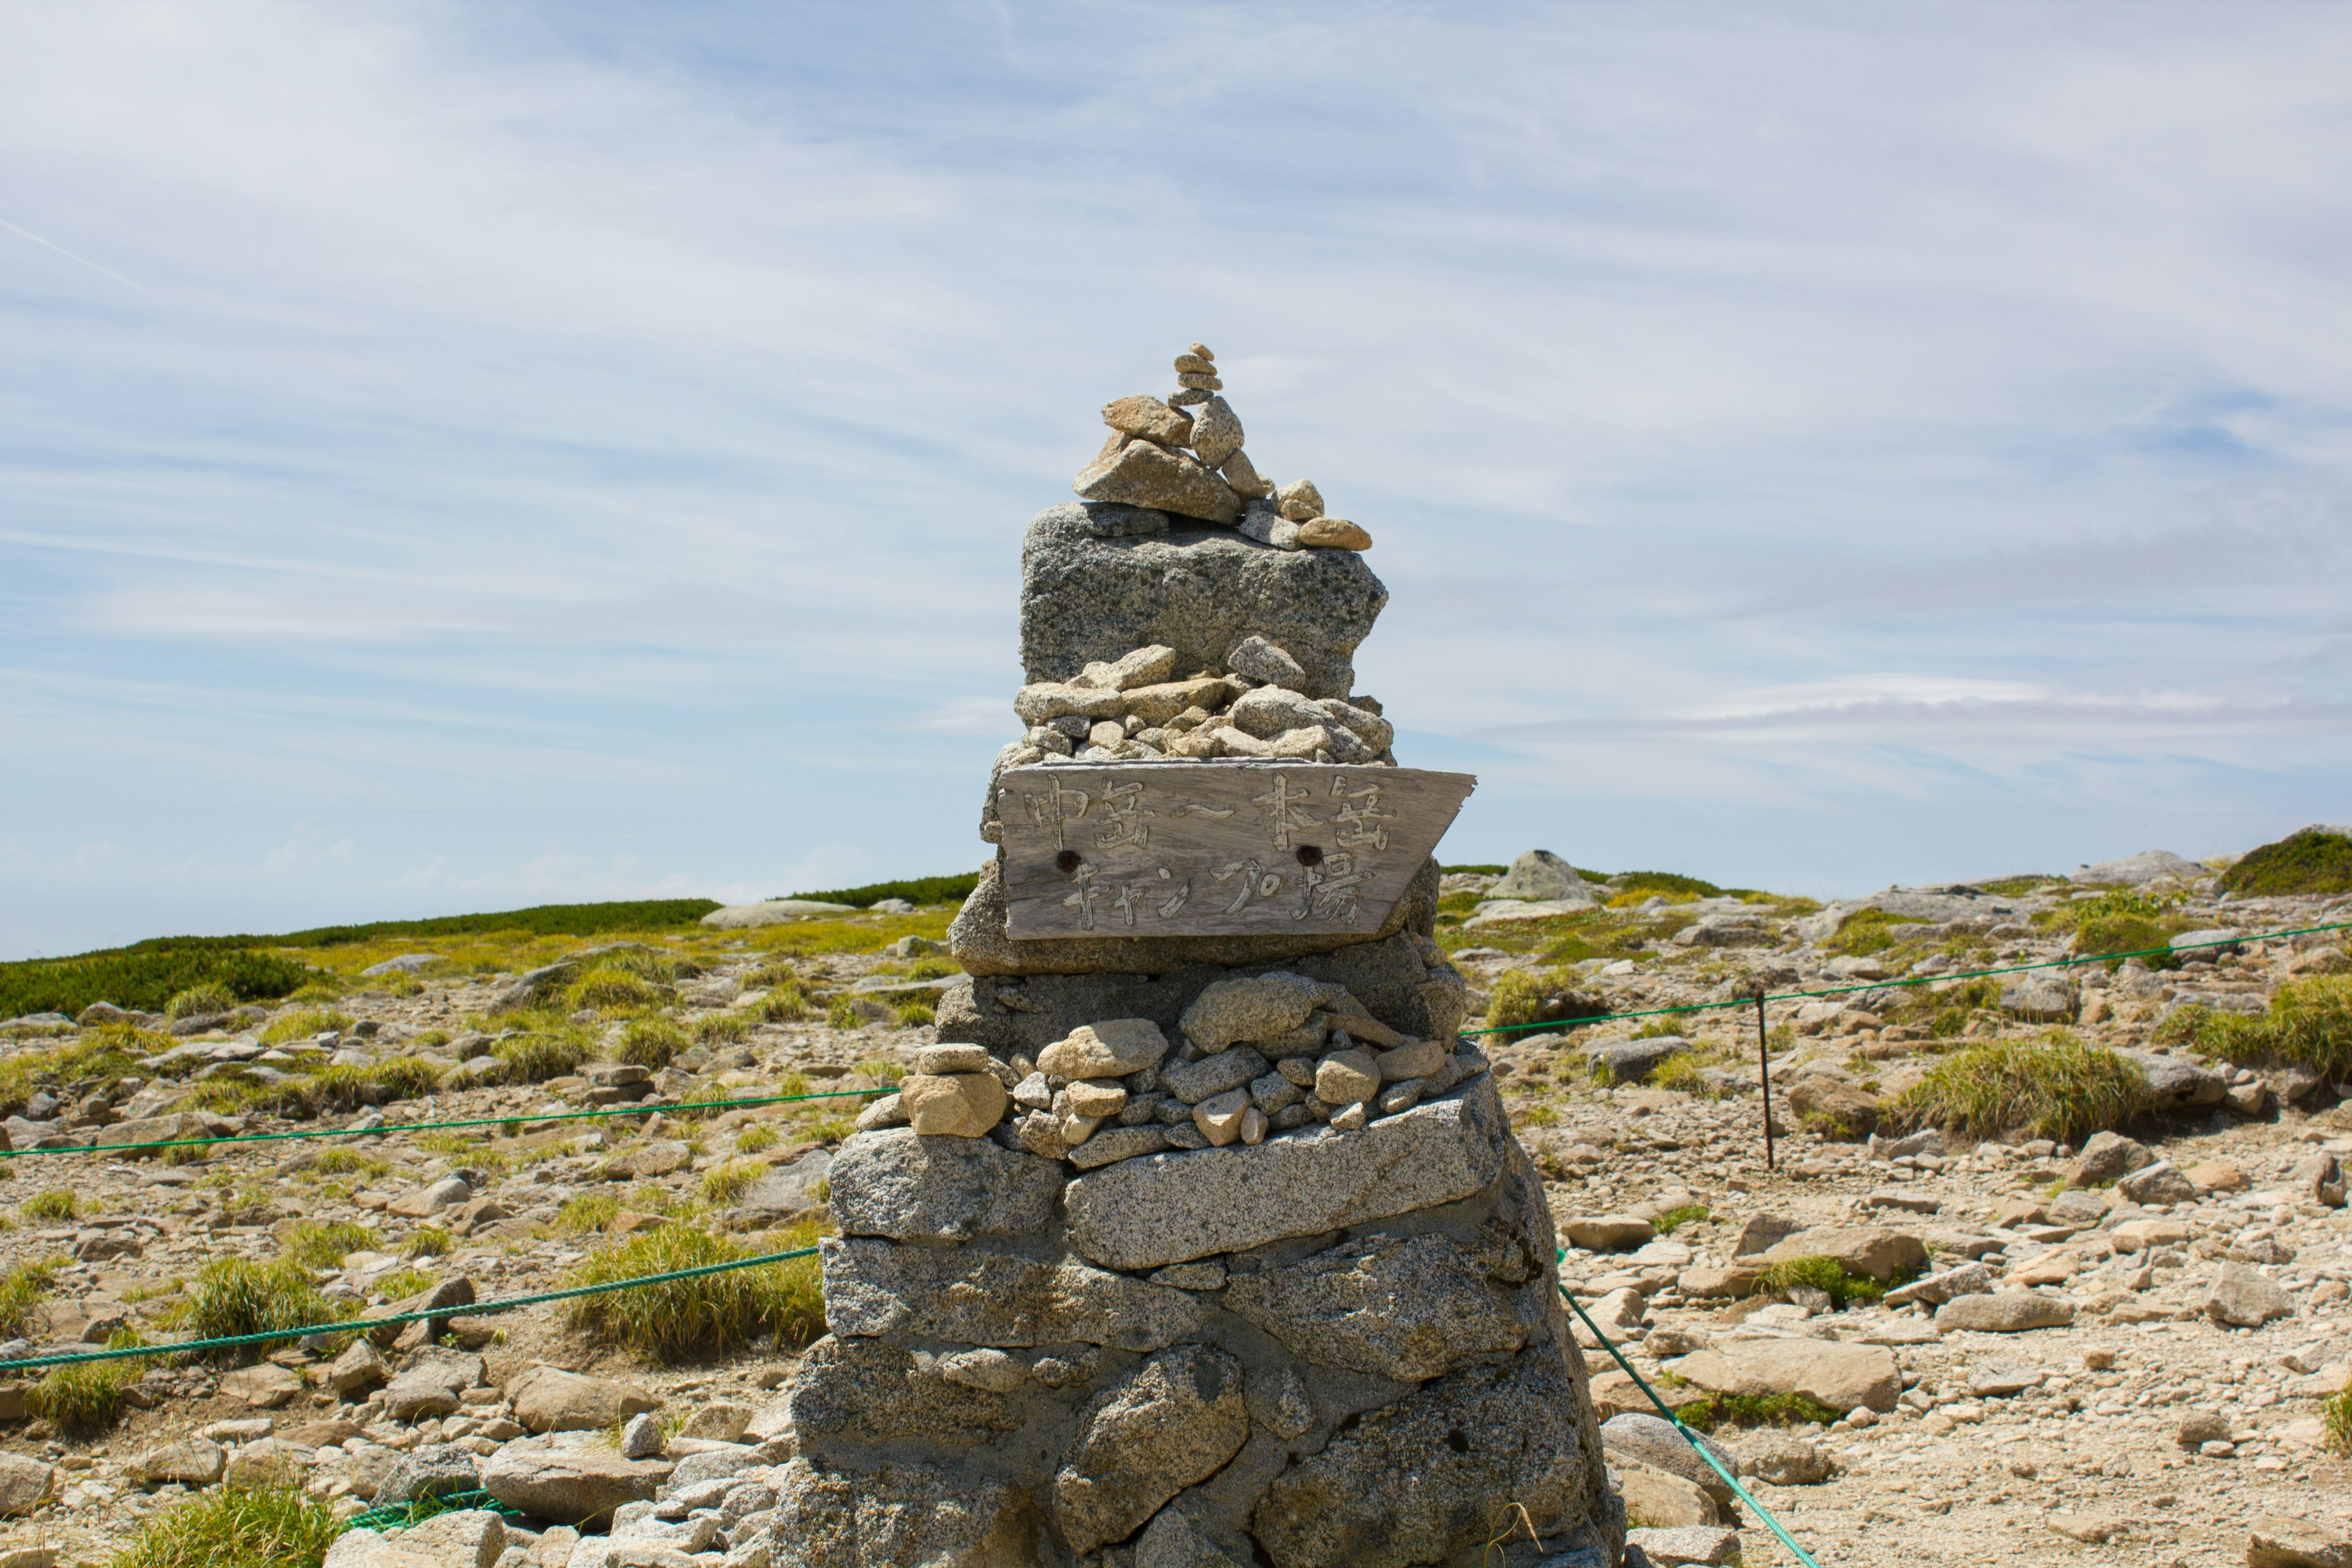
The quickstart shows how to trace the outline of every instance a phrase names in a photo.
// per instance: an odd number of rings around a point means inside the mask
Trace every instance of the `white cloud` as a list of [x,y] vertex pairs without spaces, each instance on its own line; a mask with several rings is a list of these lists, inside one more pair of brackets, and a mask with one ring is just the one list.
[[[13,763],[4,950],[294,917],[368,918],[400,901],[846,883],[971,862],[981,770],[1012,728],[1019,529],[1091,451],[1099,403],[1159,383],[1166,353],[1197,335],[1218,347],[1261,467],[1316,479],[1375,534],[1392,606],[1358,666],[1395,713],[1487,775],[1452,842],[1485,858],[1561,822],[1606,822],[1633,858],[1761,880],[1702,860],[1769,842],[1801,872],[1872,882],[1898,831],[1933,818],[1950,856],[2002,864],[2046,833],[2071,864],[2171,832],[2200,852],[2343,808],[2346,522],[2352,292],[2337,258],[2352,163],[2344,16],[2284,5],[2114,14],[2000,5],[1866,16],[1826,10],[1073,5],[944,8],[914,31],[885,9],[327,8],[241,1],[25,11],[0,61],[0,399],[16,434],[0,454],[0,715],[36,743]],[[139,889],[187,858],[254,870],[161,910]],[[345,858],[269,858],[306,821]],[[78,844],[117,844],[116,868],[61,869]],[[1651,805],[1702,802],[1720,829]]]

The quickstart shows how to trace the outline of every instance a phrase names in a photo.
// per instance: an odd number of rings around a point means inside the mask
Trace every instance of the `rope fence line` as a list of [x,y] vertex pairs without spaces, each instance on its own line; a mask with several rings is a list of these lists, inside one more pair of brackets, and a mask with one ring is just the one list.
[[[1818,1562],[1740,1482],[1640,1374],[1610,1338],[1601,1331],[1567,1285],[1561,1284],[1559,1291],[1581,1321],[1652,1403],[1661,1417],[1668,1421],[1697,1455],[1808,1568],[1822,1568]],[[1566,1258],[1563,1249],[1556,1254],[1559,1259]]]
[[37,1155],[146,1152],[174,1148],[340,1137],[371,1136],[542,1121],[571,1121],[618,1116],[640,1116],[669,1111],[706,1113],[741,1108],[890,1093],[894,1089],[875,1088],[710,1101],[684,1101],[609,1107],[415,1123],[383,1121],[362,1127],[299,1130],[275,1133],[233,1135],[122,1144],[77,1145],[19,1150],[0,1150],[0,1159]]
[[819,1249],[814,1246],[625,1279],[365,1319],[355,1319],[241,1335],[0,1361],[0,1373],[99,1363],[146,1356],[187,1354],[298,1340],[313,1335],[359,1332],[464,1316],[492,1314],[531,1306],[785,1262],[815,1255]]
[[1756,994],[1726,1000],[1460,1031],[1465,1037],[1548,1029],[1576,1028],[1600,1023],[1749,1006],[1762,1003],[1823,998],[1893,988],[1938,984],[2049,969],[2072,967],[2218,947],[2231,947],[2296,936],[2352,930],[2352,921],[2322,925],[2232,936],[2223,939],[2151,949],[2075,956],[1957,973],[1907,976],[1814,990]]

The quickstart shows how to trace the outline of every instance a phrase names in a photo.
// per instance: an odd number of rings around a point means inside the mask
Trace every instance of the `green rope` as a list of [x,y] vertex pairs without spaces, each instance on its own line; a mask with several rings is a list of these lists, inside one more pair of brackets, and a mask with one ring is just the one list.
[[[1747,1504],[1808,1568],[1821,1568],[1819,1563],[1715,1456],[1705,1443],[1685,1425],[1596,1324],[1564,1283],[1559,1286],[1559,1292],[1583,1323],[1654,1405],[1661,1416],[1669,1422],[1697,1455]],[[1565,1251],[1561,1248],[1556,1256],[1564,1260]]]
[[96,1145],[0,1151],[0,1159],[41,1154],[78,1154],[128,1152],[332,1137],[364,1136],[551,1121],[578,1121],[603,1117],[646,1115],[665,1111],[703,1113],[749,1107],[895,1092],[885,1088],[712,1101],[689,1101],[622,1106],[582,1110],[511,1115],[418,1123],[384,1122],[366,1127],[303,1130],[275,1133],[236,1135],[117,1145]]
[[[2338,922],[2152,949],[2071,957],[1959,973],[1911,976],[1817,990],[1766,994],[1760,1000],[1773,1002],[1818,998],[1893,988],[1942,984],[2053,968],[2063,968],[2214,947],[2226,947],[2302,935],[2352,930],[2352,922]],[[1736,999],[1463,1031],[1465,1037],[1533,1030],[1581,1026],[1604,1022],[1753,1006],[1759,998],[1746,995]]]
[[503,1312],[514,1309],[774,1264],[815,1255],[817,1247],[807,1247],[604,1283],[367,1319],[352,1320],[247,1334],[0,1362],[0,1373],[36,1368],[82,1364],[150,1355],[185,1354],[298,1339],[315,1334],[349,1333],[456,1317]]
[[383,1505],[356,1515],[345,1522],[344,1530],[398,1528],[410,1528],[438,1513],[476,1510],[493,1510],[516,1520],[528,1517],[523,1511],[499,1500],[486,1490],[472,1489],[430,1494],[409,1503]]

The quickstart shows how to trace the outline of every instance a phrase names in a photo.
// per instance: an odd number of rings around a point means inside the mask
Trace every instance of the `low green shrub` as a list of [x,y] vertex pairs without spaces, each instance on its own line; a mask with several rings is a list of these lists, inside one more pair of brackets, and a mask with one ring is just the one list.
[[[753,1010],[759,1018],[768,1023],[787,1023],[805,1020],[814,1014],[814,1006],[800,984],[793,983],[777,985],[761,998]],[[836,1003],[836,1008],[846,1006],[846,1003]],[[836,1026],[855,1026],[854,1021],[851,1025]]]
[[[2168,924],[2140,914],[2113,912],[2079,921],[2075,927],[2074,952],[2085,957],[2108,954],[2140,955],[2146,967],[2160,970],[2179,969],[2182,960],[2170,952],[2167,945],[2171,932]],[[2119,969],[2124,960],[2116,957],[2105,965],[2110,972]]]
[[1704,1221],[1710,1217],[1710,1210],[1706,1205],[1695,1204],[1675,1206],[1656,1216],[1652,1223],[1657,1236],[1665,1237],[1684,1224]]
[[969,872],[952,875],[897,880],[848,889],[788,895],[795,899],[850,905],[863,909],[887,899],[901,899],[919,906],[964,900],[977,886],[978,873]]
[[1697,1399],[1673,1405],[1676,1417],[1682,1424],[1704,1434],[1727,1426],[1746,1427],[1817,1424],[1827,1427],[1842,1419],[1843,1414],[1800,1394],[1746,1395],[1708,1394]]
[[754,1182],[766,1173],[767,1167],[758,1161],[737,1160],[714,1167],[704,1174],[698,1188],[704,1202],[714,1206],[721,1206],[731,1204]]
[[773,1128],[761,1123],[754,1123],[741,1129],[737,1134],[735,1147],[738,1152],[743,1154],[754,1154],[776,1144],[781,1139]]
[[1974,1138],[1994,1137],[2021,1129],[2039,1137],[2079,1144],[2094,1131],[2116,1129],[2145,1114],[2153,1103],[2146,1075],[2137,1063],[2105,1047],[2091,1045],[2061,1029],[2036,1039],[1996,1039],[1952,1052],[1929,1068],[1925,1078],[1896,1098],[1889,1108],[1893,1118],[1912,1125],[1937,1125]]
[[316,972],[280,954],[169,940],[57,960],[33,960],[0,963],[0,1019],[53,1011],[74,1018],[94,1002],[105,1001],[128,1009],[162,1011],[173,996],[207,984],[220,984],[239,1003],[278,999],[307,982]]
[[607,1228],[622,1210],[619,1197],[606,1194],[586,1194],[573,1197],[563,1204],[558,1212],[555,1223],[558,1229],[573,1232],[602,1232]]
[[1508,1028],[1543,1022],[1542,1005],[1545,990],[1533,973],[1515,968],[1499,976],[1490,991],[1485,1017],[1489,1028]]
[[444,1227],[433,1226],[421,1226],[412,1233],[404,1250],[404,1255],[409,1258],[443,1257],[448,1254],[453,1246],[453,1239],[449,1231]]
[[914,1002],[899,1005],[895,1009],[900,1026],[909,1027],[929,1026],[935,1022],[935,1010],[927,1003]]
[[2248,853],[2221,874],[2221,888],[2240,897],[2352,892],[2352,837],[2308,827]]
[[2192,1044],[2205,1053],[2231,1061],[2303,1065],[2336,1079],[2352,1077],[2352,975],[2317,975],[2290,983],[2273,994],[2265,1013],[2258,1016],[2217,1013],[2198,1004],[2181,1007],[2168,1016],[2153,1036],[2158,1044]]
[[331,1545],[346,1529],[327,1501],[308,1496],[298,1484],[262,1488],[234,1486],[204,1491],[147,1519],[131,1542],[112,1558],[108,1568],[320,1568]]
[[2352,1384],[2348,1384],[2323,1403],[2324,1441],[2326,1451],[2339,1457],[2352,1457]]

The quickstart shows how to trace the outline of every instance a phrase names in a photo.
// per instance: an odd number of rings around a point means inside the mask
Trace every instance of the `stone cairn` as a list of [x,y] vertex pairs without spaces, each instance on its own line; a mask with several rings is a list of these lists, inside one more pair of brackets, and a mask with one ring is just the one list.
[[1437,839],[1471,781],[1397,768],[1378,702],[1352,694],[1352,657],[1388,596],[1361,559],[1370,539],[1300,480],[1276,489],[1251,465],[1207,348],[1191,345],[1174,398],[1123,397],[1103,411],[1114,435],[1075,484],[1083,500],[1034,519],[1024,552],[1022,737],[993,768],[982,837],[999,846],[950,934],[967,975],[941,998],[938,1036],[896,1093],[867,1109],[828,1173],[839,1235],[822,1247],[830,1334],[810,1351],[790,1399],[798,1444],[773,1527],[773,1561],[818,1568],[1615,1568],[1623,1552],[1623,1512],[1608,1488],[1582,1362],[1556,1289],[1552,1216],[1475,1046],[1458,1037],[1467,988],[1433,942]]

